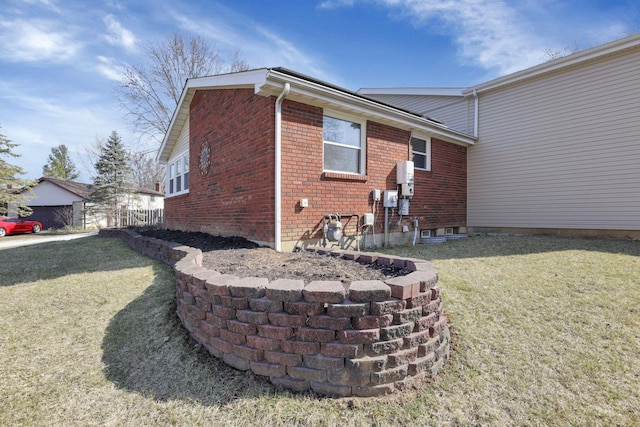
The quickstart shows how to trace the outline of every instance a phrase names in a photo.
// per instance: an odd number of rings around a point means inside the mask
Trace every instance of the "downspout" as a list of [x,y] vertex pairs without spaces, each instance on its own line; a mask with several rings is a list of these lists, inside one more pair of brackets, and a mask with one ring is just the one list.
[[479,126],[479,121],[478,123],[479,115],[479,100],[478,96],[477,91],[476,89],[473,90],[474,102],[474,131],[473,135],[477,138],[478,138]]
[[281,252],[282,248],[281,235],[282,209],[281,173],[282,161],[281,151],[282,139],[282,134],[281,129],[282,125],[281,110],[283,100],[288,94],[290,90],[290,83],[285,83],[282,93],[277,97],[275,105],[275,202],[275,250]]

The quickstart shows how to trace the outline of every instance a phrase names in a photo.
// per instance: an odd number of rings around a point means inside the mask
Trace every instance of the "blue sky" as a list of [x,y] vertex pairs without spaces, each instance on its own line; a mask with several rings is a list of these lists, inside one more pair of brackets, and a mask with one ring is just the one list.
[[640,2],[633,0],[310,0],[284,1],[246,0],[199,1],[191,0],[2,0],[0,13],[0,132],[20,146],[15,150],[21,157],[9,161],[24,167],[28,178],[38,178],[52,148],[62,144],[68,145],[83,182],[91,182],[90,163],[86,148],[116,130],[127,145],[152,147],[133,135],[117,104],[114,92],[121,64],[139,65],[144,63],[144,46],[176,32],[185,36],[200,35],[228,58],[237,49],[253,68],[283,66],[352,90],[367,87],[466,87],[538,64],[548,59],[547,51],[568,53],[576,48],[581,50],[640,32]]

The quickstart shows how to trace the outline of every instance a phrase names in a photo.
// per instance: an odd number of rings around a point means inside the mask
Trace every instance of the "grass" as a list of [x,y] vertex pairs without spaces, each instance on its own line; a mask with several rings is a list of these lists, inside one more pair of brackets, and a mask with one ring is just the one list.
[[174,287],[171,269],[134,252],[118,240],[90,237],[77,240],[0,250],[0,398],[0,425],[318,425],[563,425],[640,425],[640,376],[640,243],[631,241],[521,237],[476,237],[439,245],[394,248],[386,251],[431,259],[438,268],[446,311],[457,341],[447,366],[433,382],[381,399],[326,399],[310,393],[297,394],[276,389],[264,380],[230,368],[204,352],[185,336],[174,315]]

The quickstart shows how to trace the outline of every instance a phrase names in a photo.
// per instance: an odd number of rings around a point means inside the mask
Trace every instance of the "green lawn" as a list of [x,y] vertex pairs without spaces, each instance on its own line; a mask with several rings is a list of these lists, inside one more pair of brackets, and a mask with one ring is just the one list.
[[343,425],[640,425],[640,274],[640,242],[542,237],[476,237],[439,245],[393,248],[389,252],[431,259],[438,268],[445,307],[455,337],[451,360],[433,382],[380,399],[333,399],[279,390],[250,374],[234,370],[210,356],[188,339],[175,319],[172,269],[135,253],[118,240],[92,237],[0,251],[0,426],[29,425],[235,425],[246,426]]

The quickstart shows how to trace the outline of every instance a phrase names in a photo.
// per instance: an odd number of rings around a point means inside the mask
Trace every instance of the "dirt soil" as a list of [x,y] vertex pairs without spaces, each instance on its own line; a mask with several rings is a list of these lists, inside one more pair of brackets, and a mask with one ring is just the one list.
[[280,253],[270,248],[260,247],[256,244],[240,237],[221,237],[199,232],[186,232],[145,227],[132,229],[141,235],[178,243],[200,249],[203,253],[203,266],[227,274],[231,274],[241,277],[265,277],[271,281],[280,278],[305,280],[305,284],[315,280],[338,280],[346,284],[356,280],[382,280],[407,273],[407,271],[371,264],[365,264],[330,256],[317,254],[304,251],[291,253]]

